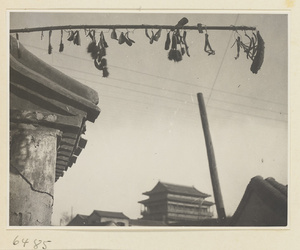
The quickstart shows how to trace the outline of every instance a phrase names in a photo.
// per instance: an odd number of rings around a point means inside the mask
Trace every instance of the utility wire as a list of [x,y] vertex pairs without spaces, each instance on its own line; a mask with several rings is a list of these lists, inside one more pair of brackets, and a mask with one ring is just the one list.
[[[258,118],[270,120],[277,121],[285,123],[287,122],[284,120],[272,118],[264,116],[255,115],[247,113],[240,112],[238,111],[231,110],[223,108],[211,106],[212,105],[207,105],[207,107],[214,109],[220,110],[232,113],[240,114],[246,116],[250,116]],[[146,104],[144,105],[149,105],[148,103],[137,101],[130,99],[123,98],[112,96],[104,95],[100,94],[100,96],[101,96],[118,100],[122,100],[127,102],[127,101],[139,103]],[[166,106],[159,105],[158,106],[166,108],[165,107]],[[181,109],[181,111],[188,111],[185,109]],[[169,109],[174,109],[175,108],[167,107]],[[191,119],[194,121],[196,121],[196,119]],[[156,102],[155,104],[157,104]],[[198,119],[197,120],[198,122]]]
[[[168,78],[151,74],[148,73],[135,70],[129,69],[122,67],[113,65],[109,65],[109,67],[114,68],[122,69],[123,70],[132,72],[157,78],[160,79],[187,85],[196,87],[200,87],[206,89],[211,90],[211,87],[207,87],[202,85],[195,84]],[[260,98],[251,97],[246,95],[238,94],[222,90],[214,89],[214,92],[218,92],[222,93],[236,96],[249,99],[267,103],[270,103],[283,106],[286,106],[286,104],[276,102],[268,100],[258,99]],[[57,53],[59,52],[51,52],[54,54],[59,54],[68,57],[79,59],[79,60],[91,62],[91,60],[78,57],[72,55]],[[44,48],[33,46],[27,44],[23,44],[28,47],[35,48],[35,49],[44,50]],[[83,71],[82,71],[82,73],[88,73]],[[78,70],[74,70],[78,72],[80,71]],[[57,67],[61,67],[63,66],[59,66]],[[93,73],[89,73],[87,74],[91,74]],[[72,70],[71,68],[68,69]],[[97,74],[92,74],[95,75]]]
[[[234,113],[250,116],[254,117],[267,119],[276,121],[285,122],[287,121],[279,119],[278,119],[266,117],[264,116],[255,115],[247,113],[240,112],[217,107],[215,107],[208,105],[208,107]],[[174,101],[178,101],[181,103],[196,105],[198,104],[185,102],[182,100],[176,99],[162,96],[158,95],[151,94],[146,92],[132,90],[132,89],[123,88],[116,86],[112,86],[108,84],[104,84],[106,85],[117,88],[124,89],[126,90],[140,93],[152,96],[163,98]],[[84,80],[90,82],[99,83],[99,82],[87,80]],[[116,99],[118,99],[117,97]]]
[[[224,62],[224,60],[225,58],[230,45],[230,42],[232,38],[233,34],[233,32],[232,32],[229,38],[226,49],[224,53],[219,67],[215,78],[212,86],[211,89],[210,93],[208,97],[207,104],[209,103],[211,97],[216,83],[222,67]],[[239,14],[238,14],[234,24],[235,26],[239,17]]]
[[[121,79],[113,78],[110,77],[110,79],[137,85],[150,88],[171,92],[184,95],[191,96],[192,94],[176,91],[164,88],[155,87],[150,85],[137,83],[134,82]],[[275,113],[278,114],[282,114],[286,115],[288,113],[276,111],[261,108],[240,104],[231,102],[217,99],[213,98],[211,98],[211,100],[224,103],[227,104],[242,106],[248,108]],[[139,91],[134,90],[122,87],[118,87],[113,85],[107,84],[100,82],[96,81],[89,81],[91,82],[108,86],[125,89],[126,90],[130,90],[136,92],[140,92],[145,94],[145,92]],[[95,75],[98,76],[97,74],[91,73],[86,73],[88,72],[72,69],[68,67],[53,65],[54,67],[58,67],[73,71],[79,72],[91,75]],[[170,97],[166,97],[168,99],[173,99],[180,102],[185,102],[185,101],[179,99],[175,99]],[[78,80],[83,81],[88,81],[90,80],[85,79],[81,78],[77,78]],[[195,103],[191,102],[187,102],[185,103],[195,105]],[[166,98],[163,96],[157,95],[156,95],[155,96]],[[206,99],[209,97],[205,98]]]

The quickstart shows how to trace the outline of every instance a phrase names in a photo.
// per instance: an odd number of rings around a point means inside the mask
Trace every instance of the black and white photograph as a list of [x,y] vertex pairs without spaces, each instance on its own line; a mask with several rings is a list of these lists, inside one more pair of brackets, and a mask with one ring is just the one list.
[[238,228],[266,227],[270,229],[287,228],[289,224],[289,139],[288,134],[289,112],[288,13],[243,13],[159,12],[35,11],[9,11],[9,184],[8,227],[54,227],[87,230],[91,228],[125,230],[129,228],[149,228],[154,229],[231,227]]

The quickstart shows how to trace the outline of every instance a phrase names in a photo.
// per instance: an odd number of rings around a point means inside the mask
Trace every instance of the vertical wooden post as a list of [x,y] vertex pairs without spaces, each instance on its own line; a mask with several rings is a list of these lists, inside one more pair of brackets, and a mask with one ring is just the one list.
[[213,189],[216,206],[219,220],[223,221],[226,218],[221,191],[217,170],[216,163],[213,146],[210,133],[209,127],[206,110],[204,101],[202,93],[198,93],[197,95],[200,113],[203,129],[205,140],[209,165],[210,172],[212,185]]

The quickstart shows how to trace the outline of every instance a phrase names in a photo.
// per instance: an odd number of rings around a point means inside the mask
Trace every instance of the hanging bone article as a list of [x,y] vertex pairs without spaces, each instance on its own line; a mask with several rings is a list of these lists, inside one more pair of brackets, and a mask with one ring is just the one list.
[[63,30],[61,30],[61,38],[59,46],[59,52],[63,52],[64,48],[64,45],[62,40],[63,38]]
[[257,74],[258,71],[261,67],[263,63],[264,59],[264,48],[265,50],[264,42],[263,38],[261,36],[259,31],[257,31],[257,46],[256,53],[254,57],[253,62],[250,69],[254,74]]
[[206,32],[205,37],[205,44],[204,51],[208,53],[208,55],[215,55],[215,52],[212,48],[209,41],[208,36],[209,38],[209,36]]
[[98,70],[102,71],[103,78],[104,77],[108,77],[109,74],[107,66],[107,62],[106,58],[104,58],[106,55],[106,48],[108,48],[108,45],[105,39],[103,32],[101,30],[98,44],[96,41],[95,34],[95,30],[91,30],[93,31],[89,31],[88,35],[92,40],[89,44],[87,50],[87,52],[91,54],[92,59],[94,59],[94,65]]
[[52,49],[51,40],[52,30],[50,30],[49,33],[49,41],[48,50],[48,54],[51,54],[52,53]]
[[[257,29],[255,27],[239,26],[206,26],[199,23],[195,26],[186,26],[188,19],[184,17],[175,25],[76,25],[60,26],[19,29],[10,30],[10,33],[15,33],[19,44],[19,32],[28,32],[41,31],[41,39],[43,39],[43,31],[49,31],[49,35],[48,54],[52,54],[51,34],[53,30],[60,30],[61,33],[59,47],[59,52],[63,52],[65,48],[63,41],[63,32],[67,32],[69,36],[65,39],[75,45],[81,45],[80,33],[79,29],[84,29],[86,37],[90,37],[91,40],[87,47],[87,51],[91,56],[97,69],[103,71],[103,76],[106,77],[109,75],[107,67],[106,50],[108,46],[102,31],[98,33],[97,29],[108,29],[108,33],[111,29],[110,37],[114,40],[117,40],[119,44],[125,44],[130,47],[136,42],[129,37],[130,33],[127,29],[144,29],[145,34],[151,44],[158,42],[162,34],[162,29],[167,31],[165,43],[164,44],[164,50],[168,51],[168,59],[175,62],[181,62],[184,55],[190,56],[189,47],[186,40],[187,32],[195,30],[202,34],[205,32],[205,38],[204,51],[209,55],[215,55],[215,50],[212,49],[207,32],[207,30],[230,30],[235,31],[238,35],[235,39],[235,41],[231,48],[236,44],[236,60],[241,57],[241,51],[245,51],[246,57],[252,61],[250,69],[252,73],[257,74],[261,68],[264,60],[265,43],[259,31],[253,32]],[[120,31],[119,37],[115,29],[126,29],[127,31]],[[96,31],[100,36],[99,41],[96,41],[95,35]],[[244,31],[245,37],[239,35],[238,30]],[[246,33],[247,30],[252,30],[252,36]],[[19,49],[18,56],[21,56]]]
[[252,60],[252,63],[250,69],[252,73],[257,74],[258,71],[261,67],[263,63],[264,59],[264,51],[265,47],[264,44],[265,44],[263,39],[261,36],[259,31],[257,31],[257,34],[253,33],[251,38],[245,31],[245,36],[249,41],[248,45],[242,41],[240,36],[237,37],[236,40],[232,46],[233,47],[236,43],[237,49],[237,55],[234,59],[239,59],[240,48],[242,48],[246,54],[246,58]]

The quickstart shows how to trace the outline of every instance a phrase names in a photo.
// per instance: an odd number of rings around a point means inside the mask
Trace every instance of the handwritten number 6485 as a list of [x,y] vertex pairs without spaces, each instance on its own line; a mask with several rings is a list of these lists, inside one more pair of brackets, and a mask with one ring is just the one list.
[[[52,242],[50,241],[44,241],[36,239],[34,240],[34,244],[33,248],[35,249],[39,249],[39,245],[42,243],[44,244],[40,247],[43,249],[47,249],[47,243]],[[28,237],[27,239],[23,238],[22,241],[24,249],[26,246],[26,244],[30,243]],[[13,241],[13,245],[17,245],[21,242],[18,239],[19,236],[16,236]]]

